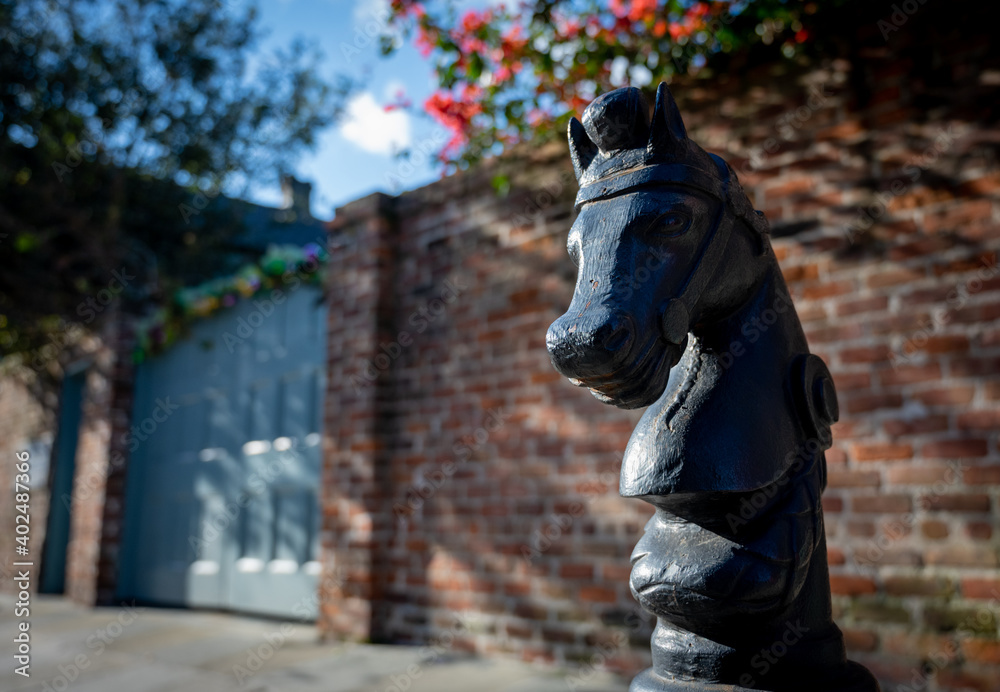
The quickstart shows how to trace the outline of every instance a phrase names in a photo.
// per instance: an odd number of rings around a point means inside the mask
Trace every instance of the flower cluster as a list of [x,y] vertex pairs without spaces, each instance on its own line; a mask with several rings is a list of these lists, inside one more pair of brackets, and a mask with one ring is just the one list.
[[757,43],[774,44],[790,58],[812,34],[802,22],[816,19],[818,2],[776,0],[511,0],[515,5],[498,4],[457,14],[451,3],[440,0],[391,0],[393,30],[400,29],[412,37],[421,53],[432,61],[440,89],[424,102],[424,110],[452,133],[438,157],[448,168],[469,163],[497,151],[497,147],[562,130],[571,114],[578,112],[598,94],[626,83],[642,87],[683,74],[697,74],[713,55],[734,51]]

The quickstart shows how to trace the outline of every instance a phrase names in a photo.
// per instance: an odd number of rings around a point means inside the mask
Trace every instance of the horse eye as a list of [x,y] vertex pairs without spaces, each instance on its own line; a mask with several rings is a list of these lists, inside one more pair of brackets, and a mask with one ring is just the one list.
[[672,211],[664,214],[657,218],[655,222],[650,226],[649,233],[654,236],[659,237],[672,237],[680,234],[686,231],[690,225],[691,219],[688,214],[678,211]]

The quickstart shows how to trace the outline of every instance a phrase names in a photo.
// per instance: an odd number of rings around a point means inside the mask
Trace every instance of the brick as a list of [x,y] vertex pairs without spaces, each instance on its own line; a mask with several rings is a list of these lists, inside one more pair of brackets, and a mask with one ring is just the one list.
[[946,231],[955,231],[960,233],[966,231],[968,227],[979,222],[986,222],[990,220],[992,213],[992,203],[989,199],[975,200],[965,199],[961,203],[941,211],[924,214],[923,226],[928,233],[936,233]]
[[592,564],[585,564],[569,563],[560,565],[559,570],[560,577],[570,579],[592,579],[594,574],[594,569]]
[[834,595],[845,595],[852,596],[862,594],[872,594],[876,592],[876,585],[872,578],[848,575],[834,575],[830,574],[830,580],[831,590]]
[[952,376],[957,377],[981,377],[994,375],[1000,372],[1000,357],[991,357],[987,358],[956,358],[951,360],[950,371]]
[[939,688],[950,691],[966,692],[970,690],[977,692],[995,692],[997,679],[993,671],[979,672],[967,669],[944,668],[936,674],[935,681]]
[[942,440],[925,444],[921,449],[921,455],[930,458],[970,458],[986,456],[988,452],[986,439],[956,439],[954,440]]
[[967,578],[962,580],[961,585],[961,590],[963,597],[971,599],[982,599],[987,600],[1000,599],[1000,579],[995,578],[991,579],[985,578]]
[[810,344],[817,344],[848,341],[859,338],[864,335],[864,327],[860,324],[849,324],[844,325],[821,327],[813,327],[806,325],[806,337]]
[[613,588],[597,586],[588,586],[580,589],[578,593],[580,600],[584,602],[601,603],[613,603],[617,602],[617,594]]
[[791,283],[808,280],[814,280],[818,278],[819,274],[819,266],[815,263],[812,263],[803,265],[783,267],[782,272],[784,278],[787,283]]
[[854,520],[847,522],[847,532],[850,537],[863,537],[865,538],[874,536],[876,534],[874,523]]
[[884,369],[879,372],[879,379],[882,384],[888,386],[901,385],[940,380],[942,376],[941,364],[934,362],[925,364],[919,365],[902,365],[892,368]]
[[855,512],[860,513],[893,513],[900,514],[909,512],[912,508],[912,501],[910,497],[906,495],[876,495],[874,496],[855,496],[852,501],[852,506]]
[[924,623],[930,629],[942,632],[959,632],[966,635],[970,633],[978,633],[982,634],[995,632],[996,626],[996,614],[988,609],[976,609],[957,606],[929,605],[924,611]]
[[852,628],[843,628],[842,631],[846,647],[849,652],[871,652],[876,650],[878,646],[878,637],[876,633],[870,630],[863,630]]
[[858,599],[853,601],[850,607],[851,614],[858,620],[878,623],[897,624],[907,624],[911,622],[911,617],[908,611],[899,604],[868,599]]
[[802,290],[802,297],[806,300],[817,300],[852,293],[855,287],[850,283],[841,281],[835,282],[823,283],[805,286]]
[[911,596],[946,597],[954,593],[954,587],[949,579],[941,577],[902,576],[890,576],[883,579],[883,585],[887,594],[893,596]]
[[965,411],[958,414],[956,422],[959,429],[968,430],[974,430],[991,431],[1000,429],[1000,410]]
[[968,272],[987,268],[995,266],[997,262],[997,253],[992,251],[975,254],[971,256],[942,263],[938,263],[933,266],[933,270],[934,274],[940,276],[946,274],[960,272]]
[[941,336],[932,336],[928,338],[921,348],[925,352],[933,354],[939,354],[961,352],[966,352],[969,348],[969,342],[968,337],[961,335],[943,335]]
[[910,444],[892,443],[879,443],[859,444],[861,443],[852,445],[852,457],[859,461],[873,461],[907,459],[913,457],[913,449]]
[[924,559],[928,565],[956,566],[965,567],[995,567],[1000,565],[995,549],[984,549],[980,546],[970,545],[946,545],[937,547],[929,547],[924,554]]
[[879,295],[860,299],[839,301],[835,311],[838,316],[852,316],[869,312],[881,311],[888,308],[888,297],[883,295]]
[[836,372],[834,376],[835,387],[837,391],[846,391],[854,389],[868,389],[871,384],[871,374],[867,372],[853,373],[848,373]]
[[889,393],[885,394],[871,394],[857,395],[849,397],[843,405],[847,413],[853,414],[864,413],[884,409],[896,409],[902,407],[903,401],[901,394],[896,393]]
[[972,662],[991,665],[1000,665],[1000,641],[974,638],[962,638],[960,646],[965,659]]
[[765,190],[766,197],[769,203],[774,200],[795,195],[800,195],[813,189],[814,183],[809,177],[798,177],[782,181],[772,184],[768,184]]
[[933,415],[925,417],[908,419],[891,419],[883,422],[883,427],[887,433],[893,436],[905,436],[942,431],[948,429],[948,418],[944,415]]
[[966,524],[965,529],[965,534],[970,538],[974,540],[990,540],[993,535],[993,529],[991,523],[984,521],[971,521]]
[[927,255],[937,255],[954,246],[955,241],[947,237],[939,236],[935,237],[924,237],[892,247],[889,251],[889,260],[894,261],[903,261]]
[[898,464],[890,467],[887,471],[887,477],[890,484],[909,485],[933,485],[937,483],[952,483],[956,481],[955,472],[951,467],[944,465],[926,465]]
[[825,456],[828,467],[844,466],[847,462],[847,456],[846,451],[839,447],[833,447],[825,452]]
[[968,485],[979,485],[1000,484],[1000,465],[987,465],[985,466],[975,466],[967,467],[963,473],[963,481]]
[[894,268],[880,271],[870,276],[866,282],[867,286],[871,288],[880,288],[902,284],[910,284],[926,276],[926,272],[924,269],[906,268]]
[[919,501],[920,506],[927,511],[976,512],[988,512],[990,508],[990,498],[987,494],[975,493],[954,493],[950,494],[935,494],[922,496]]
[[889,359],[890,350],[887,345],[878,345],[880,346],[846,348],[841,350],[839,355],[841,362],[848,364],[855,363],[873,363],[884,362]]
[[949,534],[949,529],[946,522],[931,520],[921,522],[921,532],[924,537],[933,540],[946,538]]
[[970,386],[951,386],[953,387],[931,389],[913,393],[912,397],[927,406],[951,406],[962,405],[970,403],[974,397],[975,391],[974,387]]
[[880,485],[880,476],[878,472],[870,471],[839,471],[829,470],[827,476],[828,482],[828,486],[832,488],[845,487],[876,487]]

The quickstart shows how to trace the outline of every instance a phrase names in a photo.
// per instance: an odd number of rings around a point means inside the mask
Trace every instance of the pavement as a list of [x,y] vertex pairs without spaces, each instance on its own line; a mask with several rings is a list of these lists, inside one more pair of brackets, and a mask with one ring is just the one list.
[[424,647],[330,643],[320,643],[316,627],[298,622],[283,622],[224,613],[175,609],[119,607],[85,608],[58,597],[33,596],[29,618],[30,650],[30,678],[14,673],[19,618],[15,617],[14,596],[4,593],[0,597],[0,691],[5,692],[231,692],[568,692],[626,692],[629,683],[609,673],[595,672],[585,677],[578,672],[502,658],[486,659],[435,653]]

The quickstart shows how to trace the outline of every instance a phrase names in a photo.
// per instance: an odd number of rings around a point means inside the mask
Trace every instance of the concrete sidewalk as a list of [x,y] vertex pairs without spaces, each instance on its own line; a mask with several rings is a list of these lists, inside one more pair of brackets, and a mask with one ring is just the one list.
[[[625,692],[628,682],[607,673],[594,673],[583,683],[559,669],[504,660],[444,656],[427,661],[427,650],[417,647],[336,644],[319,644],[315,627],[220,613],[150,608],[82,608],[60,598],[34,596],[30,614],[31,678],[15,674],[13,637],[17,635],[13,595],[0,593],[0,689],[4,692],[27,691],[122,692],[503,692]],[[247,650],[261,652],[257,659]]]

